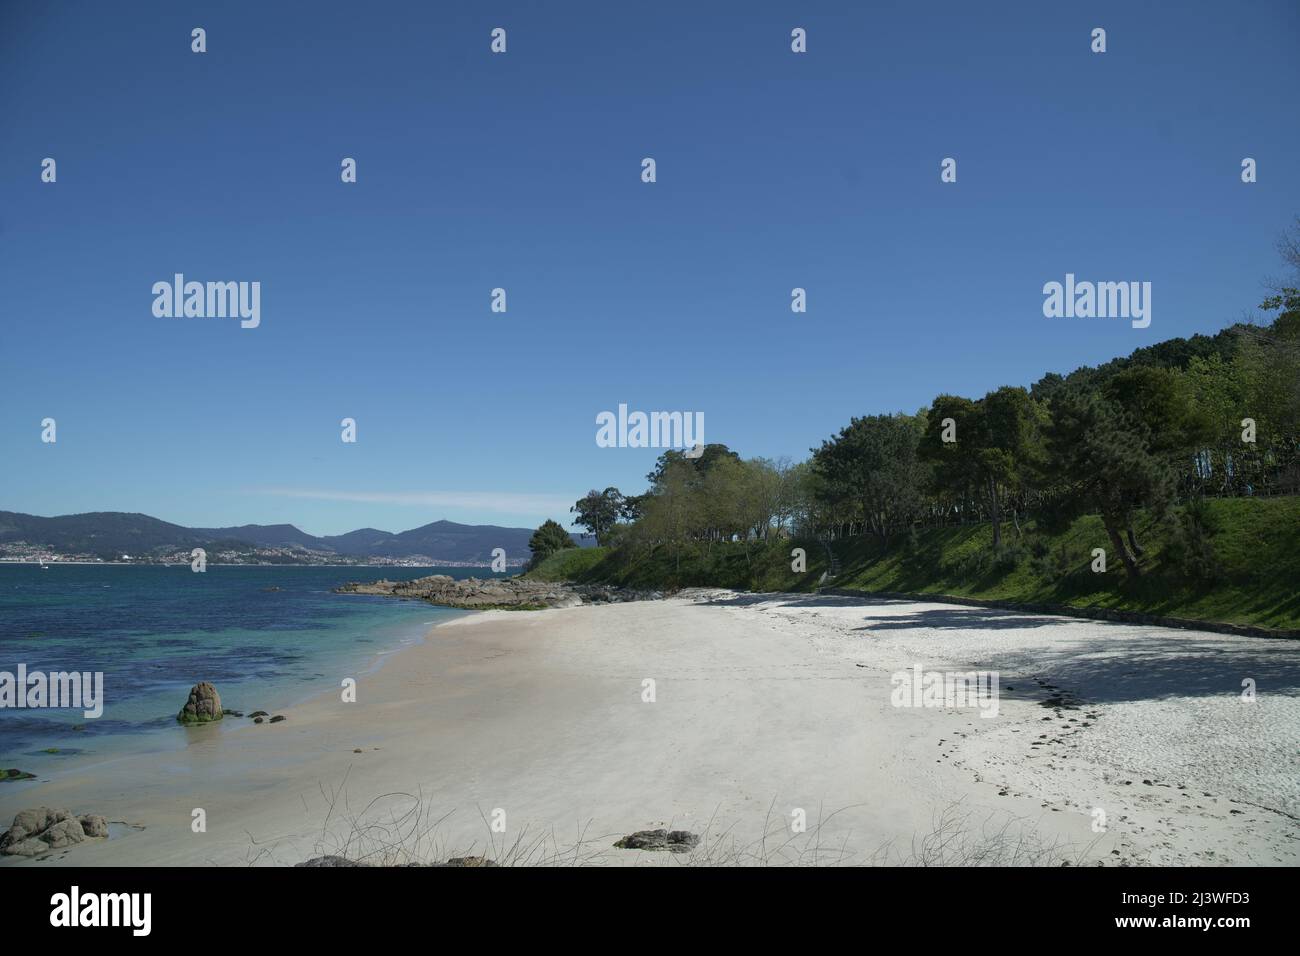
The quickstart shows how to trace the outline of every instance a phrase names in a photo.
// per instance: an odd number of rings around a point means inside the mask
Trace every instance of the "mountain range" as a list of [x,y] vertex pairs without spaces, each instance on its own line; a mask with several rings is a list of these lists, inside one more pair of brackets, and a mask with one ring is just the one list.
[[99,512],[51,517],[0,511],[0,546],[22,543],[66,555],[85,554],[114,560],[125,554],[140,556],[197,548],[230,550],[273,549],[305,550],[355,559],[377,558],[390,559],[427,558],[433,561],[489,563],[495,548],[503,548],[511,565],[527,559],[532,529],[482,525],[468,525],[442,520],[395,534],[369,527],[334,536],[313,536],[289,524],[207,528],[188,528],[139,513]]

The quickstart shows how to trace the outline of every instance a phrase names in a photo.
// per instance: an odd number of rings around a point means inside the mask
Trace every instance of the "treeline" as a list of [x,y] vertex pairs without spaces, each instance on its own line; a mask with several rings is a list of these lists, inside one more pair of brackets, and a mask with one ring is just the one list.
[[[743,459],[723,444],[708,445],[691,456],[675,449],[660,456],[645,494],[627,497],[614,488],[590,492],[572,507],[573,519],[601,544],[632,548],[709,549],[717,542],[759,542],[782,536],[827,540],[867,534],[890,540],[930,527],[988,522],[995,553],[1024,537],[1028,522],[1047,529],[1064,527],[1083,514],[1099,515],[1113,551],[1132,578],[1141,575],[1146,547],[1139,530],[1139,514],[1164,523],[1190,574],[1211,574],[1213,561],[1199,503],[1206,497],[1296,494],[1300,489],[1300,289],[1281,285],[1260,307],[1274,316],[1267,325],[1237,324],[1213,336],[1198,335],[1159,343],[1103,365],[1043,377],[1030,388],[1005,386],[976,399],[942,393],[919,412],[856,417],[801,462]],[[1300,224],[1280,243],[1283,254],[1300,275]]]

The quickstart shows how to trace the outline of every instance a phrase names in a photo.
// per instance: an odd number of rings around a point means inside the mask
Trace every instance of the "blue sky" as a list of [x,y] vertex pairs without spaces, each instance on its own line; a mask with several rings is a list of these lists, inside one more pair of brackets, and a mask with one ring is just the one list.
[[[800,457],[856,415],[919,408],[941,391],[971,395],[1108,359],[1157,340],[1222,329],[1260,301],[1264,276],[1282,271],[1272,244],[1300,207],[1296,3],[456,3],[0,3],[0,509],[49,515],[94,510],[140,511],[187,525],[290,522],[319,535],[369,526],[398,531],[437,519],[534,526],[594,486],[641,491],[657,450],[596,447],[596,414],[618,408],[703,411],[706,437],[753,455]],[[1124,320],[1043,318],[1041,286],[1070,272],[1083,279],[1152,281],[1152,325],[1140,331]],[[189,279],[261,281],[261,327],[244,330],[233,320],[155,318],[151,286],[179,271]],[[507,29],[508,53],[489,53],[491,28]],[[958,160],[958,183],[939,182],[942,158]],[[794,26],[808,30],[808,54],[789,51]],[[340,182],[342,157],[357,158],[358,183]],[[507,289],[508,313],[489,311],[491,288]],[[789,311],[794,286],[808,289],[808,313]],[[1258,183],[1240,183],[1244,156],[1258,160]],[[1107,53],[1090,52],[1090,30],[1107,29]],[[358,442],[340,441],[341,418],[357,419]],[[39,441],[44,417],[57,419],[57,444]],[[42,158],[57,159],[57,183],[40,182]],[[206,28],[208,53],[190,52],[194,26]],[[640,182],[644,156],[657,160],[657,183]]]

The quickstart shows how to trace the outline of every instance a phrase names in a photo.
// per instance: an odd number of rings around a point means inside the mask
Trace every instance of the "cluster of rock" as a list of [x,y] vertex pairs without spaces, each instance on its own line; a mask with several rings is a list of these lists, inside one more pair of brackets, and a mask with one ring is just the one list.
[[[244,717],[243,712],[227,708],[222,708],[220,697],[214,685],[205,681],[201,681],[192,687],[186,704],[177,715],[178,722],[189,725],[206,723],[223,719],[223,716]],[[264,722],[275,723],[288,719],[282,715],[270,716],[267,711],[257,710],[248,715],[257,725]]]
[[37,857],[53,850],[63,849],[83,842],[88,839],[104,838],[108,837],[108,824],[103,816],[89,814],[78,817],[67,810],[40,807],[19,812],[6,832],[0,836],[0,854],[11,856]]
[[[701,840],[700,835],[682,830],[657,829],[637,831],[622,838],[613,844],[615,848],[624,849],[686,853],[698,846]],[[398,868],[417,867],[441,868],[452,867],[494,867],[501,866],[495,860],[482,856],[452,857],[443,862],[395,864]],[[296,867],[328,868],[378,866],[383,864],[366,863],[335,855],[323,855],[295,864]]]
[[566,585],[579,596],[584,604],[622,603],[631,601],[660,600],[665,596],[661,591],[649,590],[643,590],[603,585]]
[[446,575],[432,575],[409,581],[350,582],[335,589],[337,593],[365,594],[424,600],[435,605],[465,609],[542,609],[575,607],[585,603],[592,604],[661,598],[661,593],[600,586],[540,582],[517,577],[481,580],[476,578],[458,580]]

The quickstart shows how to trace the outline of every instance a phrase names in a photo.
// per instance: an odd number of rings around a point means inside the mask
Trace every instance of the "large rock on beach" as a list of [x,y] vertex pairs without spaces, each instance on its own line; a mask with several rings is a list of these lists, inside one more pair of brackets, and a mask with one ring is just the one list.
[[341,867],[360,867],[366,865],[337,855],[325,855],[294,864],[295,867],[326,867],[330,868]]
[[90,813],[79,818],[67,810],[40,807],[21,811],[15,816],[12,825],[0,837],[0,854],[11,856],[36,857],[53,850],[63,849],[83,842],[90,838],[103,838],[108,836],[108,825],[104,817]]
[[198,724],[221,720],[223,715],[220,698],[216,689],[210,682],[202,681],[192,687],[187,702],[177,715],[178,722],[185,724]]
[[655,829],[635,832],[624,837],[614,844],[615,848],[673,852],[677,853],[687,852],[699,844],[700,836],[687,831],[677,830]]

